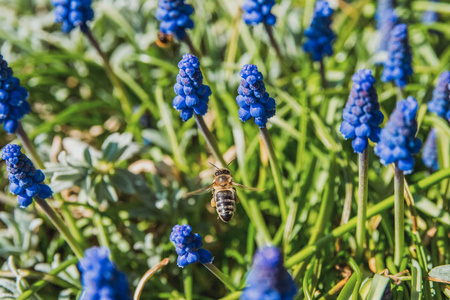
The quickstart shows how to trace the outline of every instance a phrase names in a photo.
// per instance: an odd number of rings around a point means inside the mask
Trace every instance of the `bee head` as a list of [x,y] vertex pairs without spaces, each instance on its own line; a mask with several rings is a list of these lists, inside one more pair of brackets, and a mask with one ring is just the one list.
[[231,174],[229,170],[225,168],[221,168],[223,169],[218,169],[215,174],[215,176],[224,175],[222,174],[229,175]]

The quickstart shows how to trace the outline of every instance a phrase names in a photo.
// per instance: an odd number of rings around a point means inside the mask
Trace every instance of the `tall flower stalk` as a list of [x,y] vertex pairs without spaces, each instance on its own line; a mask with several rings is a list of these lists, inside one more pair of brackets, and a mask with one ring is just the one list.
[[413,155],[419,152],[422,146],[421,140],[415,137],[417,130],[417,125],[416,116],[418,108],[418,103],[414,98],[410,97],[398,102],[385,127],[381,131],[379,143],[375,146],[375,152],[380,158],[381,163],[385,165],[393,163],[395,166],[394,191],[395,199],[394,209],[395,221],[395,246],[394,263],[399,266],[403,257],[404,246],[404,175],[413,172],[414,162]]
[[314,62],[319,62],[320,68],[321,85],[323,89],[326,89],[326,78],[324,62],[323,60],[325,56],[331,56],[333,53],[332,45],[337,35],[332,31],[330,27],[334,10],[330,8],[329,3],[326,1],[320,0],[315,3],[315,8],[313,18],[310,27],[305,30],[305,36],[307,39],[303,46],[304,51],[310,53]]

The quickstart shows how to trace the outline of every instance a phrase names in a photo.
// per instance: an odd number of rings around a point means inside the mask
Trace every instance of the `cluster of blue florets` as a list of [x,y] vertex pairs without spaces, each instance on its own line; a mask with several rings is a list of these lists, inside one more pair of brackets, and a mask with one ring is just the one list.
[[198,115],[202,115],[206,114],[208,107],[209,97],[211,94],[211,90],[209,86],[203,84],[203,76],[200,69],[200,64],[198,58],[190,54],[184,54],[182,60],[178,63],[179,73],[177,76],[177,82],[174,86],[174,90],[177,95],[173,100],[172,104],[175,109],[181,111],[180,116],[184,122],[192,117],[194,112]]
[[[422,18],[421,19],[423,23],[428,25],[437,22],[439,18],[439,16],[437,12],[433,10],[428,10],[430,11],[426,11],[422,14]],[[431,0],[431,2],[439,2],[436,0]]]
[[413,97],[409,97],[398,102],[386,125],[381,131],[380,140],[375,147],[375,154],[379,156],[381,163],[385,165],[393,163],[396,163],[398,168],[406,174],[408,174],[412,172],[414,165],[414,160],[413,155],[419,152],[422,146],[422,141],[415,137],[417,130],[417,124],[416,117],[418,106],[417,102]]
[[83,288],[82,300],[131,300],[129,287],[128,286],[126,275],[117,269],[113,262],[109,258],[109,249],[102,247],[93,247],[86,250],[83,258],[79,261],[79,266],[81,273],[81,280]]
[[381,37],[380,41],[379,50],[387,50],[389,41],[390,33],[391,31],[397,23],[398,19],[398,16],[394,8],[393,0],[379,0],[378,3],[376,16],[377,22],[377,28],[379,29]]
[[0,56],[0,124],[3,124],[4,130],[11,134],[15,132],[19,126],[19,122],[25,114],[28,114],[31,110],[29,103],[27,102],[28,94],[27,90],[20,85],[19,79],[13,76],[13,72],[1,54]]
[[361,154],[368,146],[368,139],[376,143],[379,139],[380,128],[379,126],[383,121],[384,117],[381,112],[375,87],[374,88],[375,79],[372,75],[371,70],[365,69],[359,71],[352,76],[353,84],[347,103],[343,111],[343,121],[340,129],[341,133],[345,139],[349,138],[353,139],[352,144],[354,151]]
[[436,133],[434,129],[431,129],[430,133],[429,133],[424,145],[422,152],[422,160],[427,167],[432,171],[436,171],[439,170],[438,154],[437,149],[437,138]]
[[156,18],[161,21],[160,26],[160,31],[165,34],[170,35],[174,35],[180,40],[184,38],[186,34],[186,29],[190,29],[194,28],[194,24],[190,17],[194,10],[192,6],[188,4],[185,4],[185,0],[159,0],[158,4],[158,8],[156,14]]
[[91,9],[92,0],[52,0],[52,3],[55,7],[55,21],[58,23],[62,23],[62,27],[61,29],[64,33],[68,33],[76,27],[80,27],[82,32],[86,32],[88,29],[86,22],[91,21],[94,17],[94,12],[92,8]]
[[196,233],[192,233],[192,228],[188,225],[175,225],[170,236],[170,240],[175,244],[177,255],[178,253],[177,265],[182,268],[189,264],[194,263],[198,261],[203,264],[212,262],[213,257],[210,251],[200,248],[203,246],[202,239],[200,235]]
[[408,78],[414,73],[411,65],[412,61],[412,55],[408,40],[408,30],[406,24],[398,24],[391,30],[388,48],[388,58],[384,64],[384,69],[382,75],[382,81],[384,82],[393,81],[399,87],[404,87],[408,82]]
[[316,1],[315,8],[312,22],[310,27],[305,30],[305,35],[308,40],[307,40],[303,46],[304,51],[311,53],[312,57],[314,61],[318,61],[322,60],[324,56],[331,56],[333,53],[332,44],[336,37],[335,33],[331,30],[330,26],[332,22],[332,16],[334,12],[330,7],[327,1]]
[[260,73],[255,65],[248,64],[243,66],[239,74],[242,78],[241,82],[238,88],[239,95],[235,98],[240,108],[239,111],[239,117],[241,121],[245,122],[253,117],[256,124],[261,128],[266,126],[267,120],[275,115],[276,111],[276,104],[274,99],[269,96],[265,89],[265,85],[263,81],[263,75]]
[[274,25],[276,22],[276,18],[271,12],[272,7],[275,5],[275,0],[244,0],[242,7],[244,13],[243,17],[246,24],[251,25],[256,25],[260,23],[264,23],[268,25]]
[[428,104],[428,110],[436,114],[440,117],[445,119],[450,123],[450,71],[444,71],[439,77],[438,82],[433,93],[433,98]]
[[241,300],[257,300],[266,299],[289,300],[293,300],[297,292],[297,287],[296,287],[293,279],[283,265],[283,257],[281,251],[275,247],[267,247],[258,251],[253,258],[252,268],[246,280],[246,286],[241,295]]
[[41,170],[36,170],[32,162],[25,154],[21,153],[21,146],[13,144],[8,144],[3,149],[1,158],[6,161],[8,176],[10,182],[9,189],[12,194],[18,195],[18,203],[21,208],[26,208],[32,203],[33,197],[37,196],[43,199],[51,197],[53,193],[49,186],[43,183],[45,176]]

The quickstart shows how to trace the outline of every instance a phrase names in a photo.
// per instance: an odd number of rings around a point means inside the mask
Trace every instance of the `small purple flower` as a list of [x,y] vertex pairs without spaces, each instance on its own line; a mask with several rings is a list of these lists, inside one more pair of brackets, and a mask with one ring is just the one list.
[[201,236],[197,233],[192,233],[192,228],[188,225],[175,225],[170,236],[170,240],[175,244],[177,254],[178,254],[177,264],[181,269],[189,264],[194,263],[198,261],[203,264],[212,262],[213,257],[210,251],[201,248],[203,245]]
[[131,300],[129,287],[127,281],[126,275],[117,269],[113,262],[109,258],[109,249],[102,247],[93,247],[86,250],[85,253],[84,258],[80,260],[79,265],[81,273],[81,280],[83,288],[83,293],[80,300]]
[[254,26],[255,25],[262,23],[269,25],[274,25],[276,21],[276,18],[271,12],[272,7],[275,5],[275,0],[244,0],[242,7],[244,13],[243,18],[246,24]]
[[422,153],[422,160],[427,167],[432,171],[436,171],[439,170],[438,154],[437,149],[437,137],[436,133],[434,129],[431,129],[430,133],[429,133],[424,145]]
[[190,17],[194,10],[192,6],[188,4],[185,4],[185,0],[159,0],[158,4],[158,8],[156,14],[156,18],[161,21],[160,26],[160,31],[165,34],[170,35],[174,35],[181,40],[185,37],[186,33],[186,29],[190,29],[194,28],[194,24]]
[[352,145],[356,153],[361,153],[368,147],[368,139],[376,143],[379,139],[380,128],[379,126],[383,121],[384,117],[381,112],[375,87],[375,79],[372,75],[372,71],[368,69],[364,69],[359,71],[352,76],[353,84],[347,103],[343,111],[343,120],[340,131],[345,139],[353,139]]
[[439,77],[438,82],[433,93],[433,98],[428,104],[428,110],[436,114],[440,117],[445,119],[450,123],[450,71],[446,71],[441,73]]
[[52,3],[55,7],[55,22],[63,24],[61,29],[64,33],[68,33],[75,28],[80,27],[81,32],[86,32],[88,29],[87,22],[92,20],[94,17],[94,12],[91,7],[92,3],[92,0],[52,0]]
[[274,99],[269,96],[265,89],[265,85],[263,81],[263,75],[258,70],[256,65],[246,64],[239,73],[242,78],[241,82],[238,88],[239,95],[235,98],[240,108],[239,111],[239,117],[241,121],[245,122],[253,117],[256,124],[261,128],[265,127],[268,119],[274,116],[276,112],[276,104]]
[[281,251],[275,247],[265,247],[257,252],[254,257],[252,267],[246,281],[246,286],[241,295],[241,300],[260,300],[264,299],[293,300],[298,291],[293,279],[283,265],[283,257]]
[[414,165],[414,160],[413,155],[418,153],[422,146],[422,141],[415,137],[417,130],[417,124],[416,117],[418,106],[417,102],[413,97],[409,97],[398,102],[386,125],[381,131],[380,140],[375,147],[375,154],[380,157],[381,163],[385,165],[393,163],[396,163],[398,168],[406,174],[410,174],[412,172]]

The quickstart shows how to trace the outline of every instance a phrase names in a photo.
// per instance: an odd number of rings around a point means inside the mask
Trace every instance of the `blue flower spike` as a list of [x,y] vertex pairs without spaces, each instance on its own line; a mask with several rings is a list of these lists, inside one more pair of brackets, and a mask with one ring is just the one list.
[[203,84],[203,76],[200,68],[200,64],[198,58],[191,54],[184,54],[182,60],[178,63],[179,73],[177,76],[177,82],[174,86],[174,90],[177,95],[173,100],[172,104],[175,109],[180,111],[180,116],[183,121],[186,121],[192,117],[194,113],[202,116],[206,114],[208,108],[209,96],[212,94],[209,86]]
[[384,117],[380,110],[380,106],[378,102],[378,97],[374,85],[376,80],[372,75],[372,71],[368,69],[364,69],[359,71],[352,76],[353,85],[346,105],[343,111],[343,121],[340,128],[340,132],[345,139],[353,139],[352,144],[354,151],[361,154],[368,146],[368,139],[376,143],[379,141],[380,125],[383,121]]
[[159,0],[158,4],[158,8],[156,13],[156,17],[160,22],[160,31],[164,34],[169,35],[173,35],[180,40],[184,39],[186,35],[186,29],[190,29],[194,28],[194,24],[190,17],[190,16],[194,11],[193,7],[189,4],[185,4],[185,0]]
[[379,50],[386,51],[388,48],[389,39],[391,30],[394,28],[398,21],[398,16],[395,10],[393,0],[378,0],[377,10],[376,15],[377,23],[377,27],[380,32],[381,38],[379,48]]
[[276,104],[274,99],[270,97],[266,91],[264,82],[263,81],[263,75],[258,70],[256,65],[246,64],[243,67],[239,74],[242,78],[241,82],[238,88],[239,95],[235,98],[240,108],[239,111],[239,119],[244,122],[252,118],[254,118],[255,123],[261,128],[266,127],[267,120],[275,115],[276,111]]
[[13,144],[8,144],[3,148],[1,158],[6,161],[8,176],[10,182],[9,187],[11,193],[18,196],[18,203],[21,208],[27,208],[33,201],[33,197],[37,196],[42,199],[45,199],[51,197],[53,193],[49,186],[43,183],[45,177],[42,171],[36,169],[30,159],[25,154],[21,153],[21,146]]
[[408,84],[408,78],[413,74],[411,49],[408,40],[408,30],[406,24],[398,24],[391,30],[388,48],[388,58],[384,64],[384,67],[381,79],[384,82],[394,81],[395,85],[402,89]]
[[437,137],[436,133],[434,129],[431,129],[430,133],[429,133],[424,145],[422,153],[422,160],[426,167],[427,166],[429,170],[434,171],[440,170],[439,169],[438,155],[437,148]]
[[[431,11],[426,11],[422,14],[422,18],[421,19],[423,24],[430,25],[437,22],[439,18],[439,14],[435,11],[429,10]],[[437,0],[431,0],[431,2],[440,2]]]
[[433,113],[434,113],[440,117],[445,119],[450,123],[450,72],[446,71],[441,73],[438,80],[438,83],[435,88],[432,99],[428,104],[428,110]]
[[93,20],[94,16],[94,12],[92,8],[91,9],[92,0],[52,0],[52,3],[55,7],[55,22],[62,23],[61,29],[64,33],[68,33],[74,29],[74,28],[79,27],[82,32],[87,32],[89,29],[86,22]]
[[243,18],[246,24],[253,26],[262,23],[273,26],[276,22],[276,18],[271,12],[272,7],[275,5],[275,0],[244,0],[242,7],[244,13]]
[[8,65],[7,61],[0,54],[0,124],[2,124],[6,132],[10,134],[14,134],[19,126],[19,121],[27,114],[31,112],[30,104],[27,102],[28,94],[26,89],[20,85],[19,79],[13,76],[13,71]]
[[100,299],[105,300],[131,300],[129,287],[127,281],[126,275],[120,271],[116,267],[109,257],[110,253],[108,249],[104,247],[93,247],[85,250],[84,258],[80,260],[79,266],[81,273],[81,280],[83,288],[83,293],[80,300],[96,300]]
[[375,147],[375,154],[380,157],[381,163],[385,165],[395,163],[400,170],[407,174],[413,173],[414,161],[413,155],[418,153],[422,146],[422,141],[415,137],[417,130],[417,125],[416,116],[418,108],[418,103],[413,97],[409,97],[398,102],[386,125],[381,131],[380,140]]
[[329,3],[326,1],[319,0],[316,3],[312,22],[309,28],[305,29],[305,35],[307,40],[303,46],[305,52],[311,53],[312,57],[314,61],[321,61],[325,56],[329,56],[333,55],[332,43],[334,43],[336,36],[330,27],[334,10],[330,8]]
[[281,251],[275,247],[266,247],[259,250],[254,257],[252,267],[246,281],[246,286],[241,295],[241,300],[257,300],[266,299],[293,300],[298,291],[293,279],[283,265],[283,257]]
[[201,248],[203,245],[201,236],[197,233],[193,234],[191,226],[187,225],[175,225],[170,236],[170,240],[175,244],[177,255],[178,253],[177,265],[182,268],[192,263],[199,262],[203,264],[210,263],[213,261],[213,257],[210,251]]

